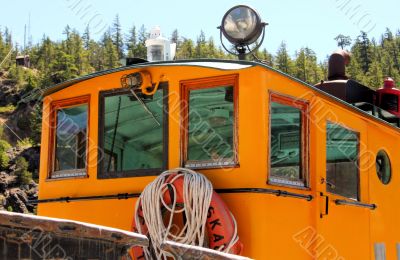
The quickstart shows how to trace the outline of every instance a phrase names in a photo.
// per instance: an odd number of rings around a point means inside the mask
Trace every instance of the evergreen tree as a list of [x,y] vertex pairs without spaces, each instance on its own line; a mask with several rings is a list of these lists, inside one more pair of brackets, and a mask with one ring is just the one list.
[[11,66],[12,62],[11,63],[12,58],[15,58],[17,54],[18,47],[13,49],[12,35],[7,27],[6,26],[3,33],[0,29],[0,63],[2,66],[2,68],[7,68]]
[[90,32],[89,25],[87,25],[85,29],[84,34],[83,33],[82,38],[84,45],[85,50],[89,50],[91,38],[90,37]]
[[56,44],[51,41],[50,38],[44,35],[41,42],[38,47],[37,49],[37,53],[31,57],[31,63],[38,69],[43,73],[46,74],[50,73],[50,68],[48,65],[54,60],[55,56],[55,48]]
[[5,45],[8,50],[12,48],[13,45],[11,32],[9,30],[6,26],[4,32]]
[[306,82],[307,80],[307,68],[308,64],[304,48],[301,48],[299,52],[296,53],[295,68],[296,68],[295,77],[296,77],[301,80]]
[[190,59],[194,57],[195,49],[195,47],[193,41],[190,39],[184,39],[179,49],[177,50],[176,55],[176,59]]
[[382,71],[382,67],[375,59],[371,64],[366,76],[367,78],[367,86],[371,87],[376,89],[382,86],[382,84],[384,77]]
[[5,55],[5,44],[3,40],[3,34],[1,30],[1,27],[0,30],[0,60],[2,61],[5,57],[6,53]]
[[363,69],[364,73],[368,73],[369,67],[371,63],[371,44],[366,32],[362,31],[360,36],[358,36],[356,43],[354,47],[356,51],[357,56],[358,54],[359,61],[361,64],[361,68]]
[[104,33],[102,41],[103,52],[104,68],[106,69],[110,69],[118,66],[119,60],[118,54],[118,50],[113,41],[110,30],[108,30],[108,31]]
[[142,25],[138,32],[138,43],[136,47],[136,56],[134,57],[140,58],[147,59],[147,50],[145,44],[146,41],[148,37],[145,26],[143,25]]
[[171,43],[175,43],[178,49],[180,47],[181,41],[179,37],[179,34],[177,29],[176,29],[172,32],[171,36],[171,40],[170,38]]
[[346,69],[347,72],[346,73],[348,76],[350,78],[360,82],[363,83],[365,82],[365,74],[362,70],[361,65],[358,61],[354,55],[350,60],[350,62]]
[[275,58],[275,67],[279,70],[288,74],[294,75],[293,74],[293,62],[290,57],[288,53],[286,43],[282,41],[281,45],[280,45]]
[[127,43],[128,57],[137,57],[137,46],[138,42],[136,28],[133,24],[133,27],[130,29],[129,34],[127,39]]
[[118,55],[118,59],[120,59],[124,57],[124,46],[122,32],[121,23],[120,25],[119,15],[117,14],[114,20],[112,30],[112,36],[113,42],[116,47]]
[[262,54],[261,56],[261,60],[262,58],[263,62],[272,67],[273,65],[273,55],[269,53],[266,49],[265,47],[261,53]]
[[[124,37],[119,18],[117,14],[110,29],[98,40],[92,40],[88,25],[82,35],[68,25],[63,29],[64,39],[60,41],[52,41],[49,37],[45,36],[36,44],[25,50],[30,56],[32,66],[35,70],[35,74],[27,73],[21,67],[16,67],[14,59],[20,49],[12,40],[12,35],[8,28],[0,29],[0,61],[11,51],[11,56],[2,67],[10,70],[10,75],[19,82],[17,87],[25,87],[29,89],[47,86],[67,79],[97,71],[112,68],[119,66],[119,59],[127,53],[130,57],[147,58],[147,51],[145,45],[148,35],[143,24],[138,31],[134,25],[129,31],[128,35]],[[381,86],[384,76],[392,76],[400,84],[400,31],[393,32],[387,28],[377,40],[368,38],[368,34],[362,31],[352,44],[350,37],[339,34],[335,39],[339,47],[343,49],[351,47],[352,58],[346,72],[350,78],[357,80],[366,85],[375,88]],[[286,44],[282,42],[275,55],[270,54],[265,48],[257,50],[254,56],[249,55],[248,60],[260,60],[273,67],[309,83],[314,84],[327,77],[327,60],[318,62],[314,51],[306,47],[296,50],[294,59],[289,55]],[[202,30],[195,41],[180,36],[176,28],[172,33],[170,38],[172,42],[177,44],[176,59],[208,58],[231,59],[236,59],[236,57],[226,53],[211,37],[207,39]]]
[[221,55],[220,54],[218,50],[215,45],[214,41],[212,37],[210,37],[208,41],[205,43],[206,47],[204,47],[208,50],[208,54],[206,58],[223,58],[219,56]]
[[203,31],[201,31],[199,37],[198,35],[195,49],[195,58],[203,58],[208,57],[209,51],[207,48],[206,40],[205,35]]
[[62,50],[59,47],[56,51],[55,59],[50,63],[49,67],[51,72],[50,77],[51,81],[55,84],[57,84],[70,79],[75,78],[79,75],[79,73],[78,69],[75,64],[73,56],[66,53]]

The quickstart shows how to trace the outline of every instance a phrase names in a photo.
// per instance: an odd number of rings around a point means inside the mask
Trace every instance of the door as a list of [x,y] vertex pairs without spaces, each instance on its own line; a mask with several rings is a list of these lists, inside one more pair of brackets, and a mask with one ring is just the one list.
[[373,165],[369,165],[373,161],[369,156],[367,145],[367,127],[364,121],[356,117],[352,118],[348,115],[342,119],[331,121],[327,120],[319,132],[321,144],[320,162],[319,166],[321,179],[318,184],[319,214],[317,218],[317,229],[318,235],[313,243],[314,252],[318,259],[370,259],[370,247],[369,219],[370,211],[375,206],[368,204],[368,169]]

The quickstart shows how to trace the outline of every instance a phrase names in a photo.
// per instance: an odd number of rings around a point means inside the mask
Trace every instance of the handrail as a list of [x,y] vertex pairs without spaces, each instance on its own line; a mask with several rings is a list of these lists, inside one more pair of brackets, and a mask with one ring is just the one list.
[[377,207],[377,205],[375,204],[361,203],[361,202],[345,200],[337,199],[336,198],[335,203],[336,205],[351,206],[366,208],[373,210],[375,210]]
[[216,189],[217,194],[218,193],[259,193],[277,195],[275,196],[289,197],[301,199],[306,199],[304,200],[310,201],[313,199],[313,195],[307,195],[280,190],[275,189],[257,188],[232,188],[230,189]]
[[[107,195],[92,196],[74,197],[65,197],[45,199],[33,200],[29,200],[28,203],[33,205],[41,203],[66,202],[68,203],[71,202],[76,201],[99,200],[116,199],[120,200],[123,199],[136,198],[140,196],[140,193],[119,193],[121,194]],[[214,189],[218,193],[255,193],[270,194],[283,197],[288,197],[300,199],[304,199],[310,202],[314,197],[311,195],[307,195],[290,192],[282,190],[271,189],[259,188],[229,188],[227,189]]]
[[372,116],[376,117],[385,121],[391,124],[395,124],[398,127],[400,127],[400,118],[393,114],[373,104],[366,102],[356,102],[358,103],[353,103],[352,105],[366,112],[371,112]]
[[99,200],[116,199],[120,200],[123,199],[136,198],[140,196],[140,193],[119,193],[121,194],[109,195],[90,196],[76,197],[66,197],[54,198],[46,199],[32,200],[28,200],[28,204],[33,204],[33,205],[41,203],[63,202],[67,202],[67,203],[75,201]]

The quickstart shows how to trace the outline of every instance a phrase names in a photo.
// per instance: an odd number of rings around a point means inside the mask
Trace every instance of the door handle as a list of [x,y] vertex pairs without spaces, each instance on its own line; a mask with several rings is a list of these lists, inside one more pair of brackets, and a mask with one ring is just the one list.
[[329,196],[325,195],[321,192],[320,191],[320,195],[321,199],[324,199],[323,203],[325,204],[325,208],[324,212],[321,212],[320,214],[320,218],[322,218],[327,215],[329,214]]
[[334,183],[332,183],[327,180],[323,178],[321,178],[321,184],[326,183],[326,185],[330,187],[331,189],[335,189],[336,187]]

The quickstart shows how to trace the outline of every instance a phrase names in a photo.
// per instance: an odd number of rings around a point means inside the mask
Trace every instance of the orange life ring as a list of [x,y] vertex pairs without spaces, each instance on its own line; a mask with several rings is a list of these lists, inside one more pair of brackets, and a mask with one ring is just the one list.
[[[230,242],[233,238],[235,231],[235,221],[229,209],[217,193],[213,191],[211,202],[208,211],[206,226],[208,238],[209,238],[209,248],[222,251]],[[183,187],[183,183],[184,179],[182,175],[176,178],[177,172],[169,176],[164,182],[174,186],[176,191],[176,204],[184,204]],[[142,207],[140,202],[137,213],[142,234],[148,236],[148,230],[143,215]],[[243,252],[243,244],[238,240],[231,248],[228,253],[239,255]],[[145,259],[144,253],[142,247],[133,247],[133,254],[136,259]],[[170,204],[173,200],[169,192],[165,192],[163,195],[163,199],[165,203]],[[132,228],[133,232],[137,232],[136,224],[134,219]]]

